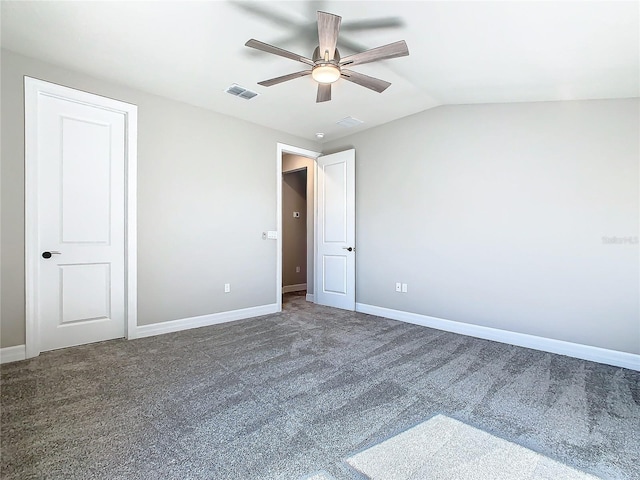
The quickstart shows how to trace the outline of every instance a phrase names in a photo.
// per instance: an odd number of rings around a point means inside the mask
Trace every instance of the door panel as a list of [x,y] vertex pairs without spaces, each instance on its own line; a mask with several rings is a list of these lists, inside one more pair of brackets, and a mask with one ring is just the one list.
[[110,287],[111,283],[110,264],[77,264],[75,265],[59,265],[60,281],[60,288],[62,293],[60,319],[62,324],[81,321],[89,321],[107,319],[111,316]]
[[339,242],[343,243],[347,242],[346,209],[346,191],[347,187],[346,180],[346,162],[325,165],[323,169],[324,180],[322,200],[322,206],[324,209],[324,239],[324,243]]
[[38,256],[37,311],[42,351],[105,340],[124,336],[125,310],[125,114],[55,96],[41,95],[38,100],[37,142],[38,200],[38,242],[40,252],[53,252],[49,259]]
[[349,310],[355,310],[355,149],[319,157],[317,161],[318,165],[318,227],[317,240],[318,270],[316,278],[316,290],[315,297],[316,303]]
[[80,119],[63,117],[61,125],[62,147],[60,162],[61,166],[61,184],[62,204],[61,208],[62,230],[62,242],[67,243],[89,242],[94,243],[108,243],[110,235],[110,209],[111,201],[110,188],[111,166],[110,144],[111,130],[109,124],[98,124]]
[[325,255],[323,268],[325,272],[323,289],[325,292],[346,295],[347,293],[347,255],[337,256],[333,256]]

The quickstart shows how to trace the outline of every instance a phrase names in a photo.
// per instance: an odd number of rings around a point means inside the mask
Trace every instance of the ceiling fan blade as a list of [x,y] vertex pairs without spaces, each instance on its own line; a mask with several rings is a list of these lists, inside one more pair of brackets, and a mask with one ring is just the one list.
[[311,74],[312,70],[306,70],[282,76],[263,81],[257,83],[260,85],[268,87],[304,76]]
[[381,93],[387,88],[392,84],[389,82],[372,77],[357,72],[349,71],[351,70],[342,69],[342,74],[341,78],[365,87],[377,92]]
[[409,55],[408,48],[405,41],[401,40],[390,44],[345,57],[340,62],[340,66],[349,66],[373,62],[380,60],[394,58]]
[[276,25],[286,28],[294,28],[298,26],[298,22],[295,18],[276,12],[271,9],[265,8],[254,2],[246,1],[232,1],[228,2],[233,6],[243,10],[253,15],[262,21],[266,20]]
[[402,19],[398,17],[390,17],[384,18],[346,22],[341,25],[341,29],[343,32],[348,31],[356,31],[377,29],[394,28],[403,27],[404,23]]
[[316,103],[319,103],[332,100],[331,99],[331,84],[318,84],[318,87]]
[[254,39],[251,39],[245,43],[245,47],[246,46],[269,53],[277,55],[307,64],[311,66],[315,66],[312,60],[294,53],[279,48]]
[[336,15],[330,14],[325,12],[317,11],[318,27],[319,49],[323,58],[325,58],[325,52],[328,52],[328,60],[333,60],[334,58],[341,21],[341,17]]

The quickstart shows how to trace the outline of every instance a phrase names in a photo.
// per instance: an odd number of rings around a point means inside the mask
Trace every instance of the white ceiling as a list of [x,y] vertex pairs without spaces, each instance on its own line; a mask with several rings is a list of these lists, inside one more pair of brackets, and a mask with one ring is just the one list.
[[[216,111],[310,139],[322,131],[327,141],[443,104],[459,104],[640,97],[639,2],[540,1],[536,2],[326,1],[243,2],[237,1],[194,2],[34,2],[2,0],[2,44],[4,48],[128,86]],[[343,28],[338,45],[342,55],[405,39],[411,55],[352,68],[393,83],[382,95],[343,80],[333,85],[333,101],[315,104],[316,86],[309,76],[271,87],[257,86],[259,81],[305,69],[303,64],[247,48],[243,44],[252,37],[310,58],[317,37],[314,14],[318,9],[343,16]],[[262,94],[249,102],[223,92],[233,82]],[[381,19],[397,25],[390,28],[348,29],[349,24],[367,20],[374,24]],[[348,115],[365,121],[363,125],[347,130],[335,123]]]

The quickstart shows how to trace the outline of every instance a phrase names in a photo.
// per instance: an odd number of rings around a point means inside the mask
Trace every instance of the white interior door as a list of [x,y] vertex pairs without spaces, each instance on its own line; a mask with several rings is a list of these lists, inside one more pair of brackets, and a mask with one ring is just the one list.
[[355,150],[351,149],[346,151],[319,157],[317,161],[317,198],[318,202],[317,235],[317,270],[315,290],[315,301],[320,304],[355,311]]
[[[27,140],[29,171],[27,186],[35,203],[28,206],[32,209],[28,227],[32,238],[27,247],[36,251],[27,252],[32,261],[27,275],[33,287],[31,307],[39,337],[39,350],[44,351],[121,337],[125,336],[125,213],[126,117],[124,113],[105,108],[99,104],[102,98],[79,92],[83,98],[82,104],[73,95],[47,95],[40,92],[35,99],[28,99],[31,103],[27,114],[30,120]],[[86,103],[87,96],[95,97],[97,104]],[[62,93],[72,93],[69,88]]]

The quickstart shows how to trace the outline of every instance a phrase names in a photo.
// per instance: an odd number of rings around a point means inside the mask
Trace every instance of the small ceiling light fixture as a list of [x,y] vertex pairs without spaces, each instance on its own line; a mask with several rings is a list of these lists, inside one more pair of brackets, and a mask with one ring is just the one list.
[[325,138],[324,137],[324,133],[318,132],[320,133],[316,133],[316,137],[319,139]]
[[338,80],[341,76],[340,68],[337,66],[329,63],[327,64],[321,64],[314,67],[312,71],[312,77],[316,82],[324,84],[329,84],[333,83]]

